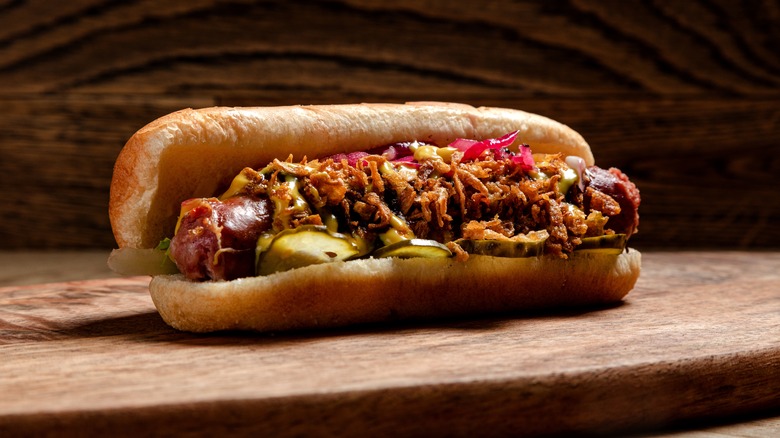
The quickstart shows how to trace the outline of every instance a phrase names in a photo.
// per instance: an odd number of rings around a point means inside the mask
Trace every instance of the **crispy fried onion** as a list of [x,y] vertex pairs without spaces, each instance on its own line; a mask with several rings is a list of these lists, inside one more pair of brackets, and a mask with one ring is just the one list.
[[406,163],[391,162],[382,156],[370,155],[351,165],[345,159],[329,159],[297,162],[275,160],[262,172],[255,172],[248,190],[280,197],[291,205],[289,187],[278,183],[290,175],[296,178],[298,190],[308,203],[308,211],[291,211],[291,227],[306,223],[322,223],[321,216],[327,212],[336,216],[343,231],[355,232],[363,236],[374,237],[392,227],[394,218],[402,218],[417,238],[438,240],[448,245],[460,260],[468,256],[453,241],[459,238],[476,239],[501,239],[546,238],[544,252],[564,257],[581,243],[581,238],[605,233],[607,219],[621,208],[616,201],[604,193],[591,194],[591,210],[586,215],[582,203],[583,193],[576,185],[567,193],[560,193],[558,182],[567,165],[561,155],[546,155],[537,173],[524,170],[510,159],[489,156],[473,161],[459,162],[461,155],[456,154],[449,164],[437,159],[425,160],[412,167]]

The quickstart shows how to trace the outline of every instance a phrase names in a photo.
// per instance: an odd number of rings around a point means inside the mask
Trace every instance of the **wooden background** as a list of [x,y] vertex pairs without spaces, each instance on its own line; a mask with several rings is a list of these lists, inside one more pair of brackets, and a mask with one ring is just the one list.
[[114,246],[106,209],[113,161],[128,137],[150,120],[183,107],[384,101],[439,100],[520,108],[553,117],[580,131],[590,143],[600,165],[620,167],[636,181],[643,195],[640,231],[632,245],[641,248],[780,249],[780,130],[780,1],[715,0],[615,1],[596,0],[544,1],[348,0],[307,2],[277,1],[214,1],[0,0],[0,191],[5,201],[0,209],[0,244],[2,249],[107,249]]

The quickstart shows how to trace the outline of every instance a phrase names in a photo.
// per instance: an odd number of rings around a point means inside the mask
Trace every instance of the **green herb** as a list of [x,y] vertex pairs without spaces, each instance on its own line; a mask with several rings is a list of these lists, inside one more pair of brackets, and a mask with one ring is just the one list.
[[159,243],[155,249],[163,251],[167,251],[169,248],[171,239],[166,237],[167,238],[162,239]]

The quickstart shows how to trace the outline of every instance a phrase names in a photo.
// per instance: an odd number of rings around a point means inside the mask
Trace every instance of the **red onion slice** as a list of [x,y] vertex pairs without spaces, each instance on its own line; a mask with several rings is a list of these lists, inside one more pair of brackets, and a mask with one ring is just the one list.
[[502,148],[511,146],[515,140],[519,132],[518,130],[507,134],[501,137],[493,139],[488,139],[474,143],[464,152],[463,161],[473,160],[479,157],[487,149],[499,150]]
[[530,146],[524,144],[519,147],[519,154],[513,156],[512,159],[513,162],[520,165],[522,170],[526,172],[531,171],[535,169],[535,162],[531,151]]

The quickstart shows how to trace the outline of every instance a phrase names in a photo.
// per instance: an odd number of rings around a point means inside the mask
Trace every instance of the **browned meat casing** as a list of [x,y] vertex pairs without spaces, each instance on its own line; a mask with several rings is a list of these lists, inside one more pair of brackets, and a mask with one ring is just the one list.
[[196,204],[183,216],[177,232],[170,243],[170,254],[180,271],[189,278],[197,280],[213,279],[218,280],[227,280],[254,275],[255,247],[259,235],[271,227],[271,208],[269,199],[246,196],[236,196],[223,201],[211,198],[190,201]]
[[[594,166],[590,166],[585,173],[587,187],[585,191],[585,209],[596,209],[605,213],[609,218],[607,228],[612,230],[616,233],[623,233],[629,236],[637,232],[639,221],[638,208],[641,200],[639,190],[620,169],[612,168],[607,170]],[[618,206],[612,205],[613,201]]]

